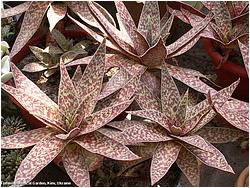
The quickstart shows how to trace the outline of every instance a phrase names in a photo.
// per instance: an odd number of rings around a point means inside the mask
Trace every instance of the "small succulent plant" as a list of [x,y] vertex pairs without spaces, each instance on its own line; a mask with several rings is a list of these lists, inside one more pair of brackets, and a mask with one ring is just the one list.
[[[162,69],[161,107],[161,111],[151,110],[128,111],[127,113],[151,120],[152,123],[141,121],[134,121],[112,122],[108,125],[122,131],[121,133],[116,131],[113,138],[127,145],[142,144],[141,148],[148,154],[152,153],[151,172],[151,184],[153,185],[161,179],[167,172],[175,161],[178,166],[189,180],[192,185],[199,186],[200,172],[200,166],[199,161],[209,166],[229,172],[234,173],[232,169],[221,152],[210,143],[224,143],[233,141],[244,135],[244,131],[218,127],[203,127],[216,116],[214,109],[218,110],[229,98],[238,84],[239,80],[228,87],[214,94],[208,93],[208,98],[193,106],[189,106],[188,95],[188,91],[181,97],[173,80],[164,66]],[[149,147],[145,147],[146,143],[158,143]]]
[[[28,64],[24,66],[23,71],[30,72],[37,72],[44,71],[45,71],[46,72],[43,74],[48,77],[52,75],[56,70],[59,66],[60,62],[66,64],[70,62],[78,56],[84,56],[83,57],[87,55],[87,51],[84,50],[88,47],[88,42],[84,41],[79,42],[74,45],[73,44],[73,40],[66,39],[65,36],[56,29],[52,29],[52,35],[57,43],[59,45],[57,46],[49,46],[44,49],[35,46],[31,46],[30,49],[35,56],[39,61],[40,62],[33,62]],[[46,71],[44,70],[48,70],[50,71]]]
[[[22,74],[13,63],[11,66],[14,77],[16,88],[6,85],[2,85],[2,88],[12,96],[31,114],[47,126],[16,134],[1,138],[1,147],[5,149],[24,148],[34,146],[18,168],[15,178],[14,185],[19,186],[24,185],[31,181],[45,166],[57,157],[60,156],[66,171],[77,186],[90,186],[90,182],[89,171],[93,170],[102,160],[103,156],[118,160],[134,160],[140,158],[122,144],[106,136],[99,131],[104,125],[108,123],[128,107],[133,101],[131,94],[136,87],[129,87],[127,91],[123,92],[123,96],[113,105],[98,111],[94,111],[97,101],[98,96],[101,90],[102,82],[105,69],[105,39],[101,44],[82,75],[78,69],[71,80],[63,63],[60,64],[60,70],[61,76],[59,88],[58,105],[47,96],[33,83]],[[129,92],[129,98],[125,94]]]
[[[249,49],[249,42],[248,38],[249,28],[249,18],[248,1],[243,2],[241,1],[236,2],[230,1],[226,2],[204,1],[203,4],[208,10],[214,14],[214,18],[209,24],[207,28],[200,33],[200,37],[206,37],[218,42],[221,46],[224,54],[223,53],[224,58],[221,60],[221,64],[227,60],[232,51],[239,48],[241,52],[247,73],[248,73],[248,69],[249,59],[248,55]],[[199,21],[203,19],[205,15],[200,11],[185,5],[185,3],[178,2],[179,6],[179,10],[173,10],[170,8],[171,12],[183,21],[195,27]]]
[[12,78],[12,73],[10,71],[10,58],[8,54],[9,54],[9,46],[7,42],[3,41],[1,41],[1,82],[5,83]]

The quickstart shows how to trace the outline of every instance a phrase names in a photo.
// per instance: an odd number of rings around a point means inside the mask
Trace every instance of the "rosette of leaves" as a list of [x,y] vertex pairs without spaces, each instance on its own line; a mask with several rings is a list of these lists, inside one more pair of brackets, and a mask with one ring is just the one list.
[[[209,38],[219,43],[224,54],[222,55],[224,56],[219,66],[228,59],[231,54],[237,53],[237,49],[240,49],[247,72],[248,74],[249,55],[248,57],[249,49],[249,39],[248,41],[249,33],[249,5],[248,1],[236,1],[238,2],[230,1],[225,2],[223,1],[218,2],[214,1],[205,1],[201,3],[208,9],[208,11],[214,13],[214,19],[209,23],[208,27],[199,34],[200,37],[204,37]],[[195,27],[199,21],[203,19],[205,16],[203,13],[196,9],[186,5],[186,3],[176,2],[178,10],[174,10],[170,8],[170,12],[171,12],[183,21]]]
[[[104,156],[116,160],[134,160],[140,158],[133,153],[124,145],[106,136],[99,131],[104,125],[108,123],[128,107],[134,101],[125,92],[116,104],[103,109],[99,111],[94,111],[101,88],[105,67],[105,41],[104,39],[82,75],[78,69],[71,80],[63,63],[60,64],[60,69],[61,75],[59,87],[58,104],[54,102],[46,95],[32,82],[23,75],[13,63],[11,66],[16,87],[6,85],[2,85],[2,88],[18,101],[28,112],[47,126],[1,138],[1,147],[6,149],[21,148],[34,146],[26,157],[22,162],[16,173],[14,184],[19,186],[24,185],[31,181],[43,168],[58,156],[60,156],[66,171],[77,186],[90,186],[90,180],[89,171],[93,170],[100,162]],[[131,93],[135,87],[131,87],[126,92]]]
[[[175,161],[178,166],[189,180],[192,185],[198,186],[200,178],[200,162],[212,167],[228,172],[234,173],[232,169],[221,152],[210,143],[224,143],[233,141],[244,135],[244,131],[218,127],[203,127],[216,115],[216,111],[228,100],[238,84],[240,80],[214,94],[208,93],[207,98],[194,106],[189,106],[188,95],[188,91],[181,97],[177,88],[173,80],[164,66],[162,69],[161,102],[161,111],[151,110],[128,111],[129,114],[141,117],[155,122],[135,121],[112,122],[108,125],[122,131],[120,134],[117,130],[114,134],[114,138],[127,145],[142,144],[140,153],[142,157],[149,157],[151,152],[152,159],[150,171],[152,185],[159,181],[168,171]],[[147,142],[151,144],[147,148]]]
[[[119,29],[112,25],[96,7],[95,3],[91,2],[88,3],[90,10],[100,24],[113,45],[109,47],[120,53],[107,58],[107,61],[114,61],[121,69],[121,75],[113,78],[111,83],[107,86],[111,86],[115,83],[114,87],[119,90],[129,78],[129,75],[133,75],[137,69],[135,70],[134,65],[140,64],[142,69],[148,68],[147,70],[141,77],[141,82],[136,100],[142,108],[149,108],[150,104],[157,103],[153,98],[158,99],[160,93],[159,80],[150,70],[156,68],[162,64],[166,57],[173,57],[182,54],[193,46],[197,41],[196,36],[205,28],[212,18],[211,14],[206,17],[197,27],[193,28],[179,39],[169,46],[165,46],[164,44],[169,34],[170,29],[173,22],[174,16],[168,17],[168,13],[165,14],[161,20],[160,17],[158,2],[152,2],[148,1],[144,3],[138,27],[136,27],[135,23],[125,5],[120,1],[116,1],[115,3],[117,11],[117,18],[119,25]],[[95,39],[100,42],[103,37],[73,18],[69,16],[73,21],[88,33]],[[121,78],[123,71],[127,72],[122,80]],[[83,62],[71,63],[69,65],[75,65],[78,63],[84,63]],[[111,91],[114,92],[115,88]]]
[[5,83],[12,78],[12,73],[10,71],[10,58],[8,54],[9,54],[9,44],[5,41],[1,41],[1,82]]
[[[40,62],[33,62],[26,65],[24,67],[22,70],[28,72],[37,72],[44,71],[45,71],[46,72],[43,74],[48,77],[52,75],[57,69],[60,63],[61,62],[65,64],[69,63],[70,62],[78,56],[86,56],[88,52],[84,50],[88,47],[88,43],[85,41],[81,41],[77,43],[74,45],[72,38],[71,40],[67,39],[64,35],[57,30],[53,28],[52,34],[53,38],[54,38],[58,45],[59,46],[49,46],[44,49],[34,46],[30,46],[31,51],[39,61]],[[46,71],[44,70],[48,70],[50,71]]]
[[[2,148],[1,153],[1,178],[2,182],[13,182],[14,180],[15,174],[19,165],[20,165],[21,161],[25,158],[28,153],[29,149],[3,150]],[[11,117],[3,118],[3,120],[1,123],[1,135],[2,137],[10,135],[30,129],[23,121],[22,119],[18,117],[13,116]]]
[[[21,4],[15,7],[1,10],[1,18],[4,18],[23,13],[24,17],[22,23],[19,34],[18,35],[12,48],[10,55],[11,58],[15,56],[28,42],[39,29],[41,24],[44,20],[48,19],[49,25],[49,30],[52,31],[55,27],[57,23],[65,17],[67,13],[71,13],[69,10],[73,11],[76,14],[81,17],[84,21],[90,25],[101,29],[91,13],[88,6],[87,7],[87,2],[82,1],[80,2],[67,1],[63,2],[64,1],[56,2],[46,1],[48,2],[42,1],[29,1]],[[115,23],[113,19],[104,8],[97,4],[98,9],[105,15],[107,19],[115,25]]]
[[[217,113],[221,116],[228,122],[235,127],[239,129],[244,131],[249,132],[249,103],[247,102],[241,101],[231,97],[228,101],[225,102],[221,108],[217,109]],[[212,83],[206,76],[197,71],[190,69],[180,67],[176,66],[168,65],[167,66],[168,71],[171,76],[187,85],[193,89],[201,93],[206,94],[209,92],[214,95],[217,91],[214,88],[207,84],[207,82]]]

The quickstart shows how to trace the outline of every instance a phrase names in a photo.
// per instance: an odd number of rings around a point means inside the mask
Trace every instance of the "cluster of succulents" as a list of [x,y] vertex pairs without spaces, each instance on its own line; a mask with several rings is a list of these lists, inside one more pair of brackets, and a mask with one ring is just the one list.
[[[28,183],[46,166],[53,160],[61,160],[65,170],[72,180],[77,186],[90,186],[90,171],[97,169],[104,161],[104,157],[124,162],[131,166],[145,160],[151,160],[150,175],[151,184],[155,185],[169,170],[175,162],[193,186],[198,186],[200,181],[200,173],[201,163],[224,171],[234,173],[224,156],[213,144],[232,142],[245,135],[248,130],[248,104],[230,97],[239,83],[239,79],[229,86],[218,91],[205,83],[200,78],[207,79],[205,75],[193,70],[168,64],[171,59],[184,53],[193,47],[208,29],[215,18],[217,12],[213,9],[205,16],[200,19],[196,19],[196,24],[186,33],[170,45],[165,45],[175,16],[180,17],[177,10],[171,10],[172,14],[166,13],[161,19],[159,9],[158,2],[148,1],[144,3],[139,22],[137,27],[125,5],[120,1],[116,1],[118,27],[108,12],[95,2],[26,2],[4,16],[9,16],[19,13],[25,12],[24,18],[20,32],[10,53],[12,58],[18,53],[37,30],[46,13],[49,21],[51,34],[58,31],[53,28],[59,21],[66,16],[70,19],[100,44],[94,55],[78,59],[70,63],[61,60],[55,64],[60,67],[60,80],[57,104],[53,101],[31,81],[12,63],[10,64],[15,85],[2,84],[2,88],[20,104],[26,111],[40,122],[41,128],[2,137],[1,147],[6,149],[25,148],[33,146],[29,153],[21,163],[16,173],[13,185],[22,186]],[[190,102],[188,89],[183,95],[180,94],[173,77],[199,92],[204,94],[205,99],[198,103]],[[221,127],[207,127],[206,125],[218,114],[222,116],[237,129]],[[113,121],[121,112],[140,117],[139,120],[131,120]],[[110,68],[118,68],[117,73],[106,82],[104,76]],[[67,6],[78,15],[87,25],[67,13]],[[77,66],[74,75],[70,78],[66,67]],[[45,50],[32,47],[32,51],[36,50],[49,55]],[[68,51],[72,46],[70,42],[66,42]],[[156,68],[161,77],[153,74]],[[56,39],[60,47],[64,50],[64,46]],[[45,56],[39,56],[38,60],[43,61]],[[97,33],[92,27],[99,28]],[[55,19],[51,19],[51,14],[55,15]],[[82,73],[82,66],[86,67]]]

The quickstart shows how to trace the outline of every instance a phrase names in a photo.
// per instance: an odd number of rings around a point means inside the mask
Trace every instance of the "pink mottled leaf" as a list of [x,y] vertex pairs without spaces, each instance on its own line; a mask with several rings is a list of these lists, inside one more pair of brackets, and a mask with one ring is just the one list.
[[212,10],[212,9],[215,5],[214,1],[202,1],[202,3],[208,10]]
[[20,14],[26,11],[27,11],[27,10],[32,2],[28,1],[14,7],[6,9],[1,9],[1,19],[16,15]]
[[81,132],[81,134],[85,134],[91,132],[92,132],[100,128],[111,121],[112,120],[122,112],[129,107],[129,105],[133,102],[133,98],[132,100],[125,101],[109,107],[103,109],[94,113],[86,118],[86,120],[88,123],[87,127],[83,127],[83,129]]
[[126,120],[126,119],[122,121],[113,121],[109,123],[108,122],[108,126],[112,127],[121,131],[122,131],[128,128],[132,127],[137,123],[141,123],[137,121]]
[[105,31],[115,43],[116,44],[127,53],[132,54],[130,53],[134,54],[136,53],[135,51],[129,43],[126,43],[130,41],[127,41],[123,40],[122,35],[119,30],[118,30],[108,21],[107,20],[102,14],[95,6],[92,2],[89,2],[89,5],[90,9],[95,16],[99,23],[103,27]]
[[196,133],[199,135],[204,138],[204,139],[210,143],[224,143],[233,142],[240,138],[241,137],[245,136],[246,134],[242,131],[235,129],[226,128],[222,127],[205,127],[201,129]]
[[247,69],[247,73],[249,76],[249,46],[244,44],[239,40],[238,41],[238,42],[240,49],[243,59],[244,64],[245,66],[246,71]]
[[171,136],[179,140],[195,147],[205,151],[208,151],[212,152],[213,150],[214,149],[210,148],[210,144],[209,146],[204,139],[200,136],[199,135],[183,136],[184,137],[180,136],[175,136],[173,135]]
[[[88,94],[94,90],[98,90],[100,92],[102,88],[102,84],[105,68],[105,62],[106,44],[106,40],[104,39],[98,48],[94,55],[85,69],[83,74],[76,88],[78,96],[84,96]],[[94,96],[92,97],[97,98],[97,96]],[[97,95],[99,94],[98,92]],[[94,108],[94,103],[93,106]]]
[[141,110],[137,111],[127,111],[128,114],[129,112],[129,114],[137,116],[148,119],[155,122],[159,124],[168,131],[170,132],[169,128],[170,122],[171,124],[169,117],[165,115],[158,111],[152,110]]
[[66,147],[63,152],[63,157],[62,159],[64,167],[67,173],[76,185],[80,187],[90,187],[90,176],[88,171],[88,167],[85,161],[85,157],[82,152],[82,148],[81,148],[78,146],[72,145],[70,145]]
[[170,16],[164,24],[164,25],[161,26],[160,37],[161,35],[161,37],[164,42],[166,41],[167,37],[170,33],[170,30],[172,26],[174,18],[174,15],[171,14]]
[[185,149],[183,147],[180,151],[180,152],[176,161],[176,162],[178,166],[187,178],[192,185],[197,187],[199,186],[200,178],[200,167],[197,160],[195,156]]
[[12,149],[29,147],[34,145],[38,143],[44,137],[52,133],[52,130],[48,128],[44,127],[46,128],[33,129],[35,130],[21,132],[16,134],[4,137],[1,138],[1,148],[4,149]]
[[116,138],[120,135],[121,131],[120,131],[116,129],[103,127],[99,129],[96,131],[108,137],[109,138],[121,143],[125,145],[125,144],[119,141],[120,140]]
[[134,121],[134,126],[129,127],[127,128],[119,134],[116,138],[118,140],[122,143],[126,145],[131,145],[144,142],[154,142],[167,141],[172,140],[172,138],[167,136],[167,133],[165,129],[159,126],[154,124],[150,124],[145,122]]
[[248,5],[250,3],[247,1],[234,1],[236,2],[232,1],[232,3],[234,10],[235,16],[239,16],[241,13],[242,15],[242,13]]
[[211,13],[210,13],[202,20],[201,24],[200,24],[195,27],[194,27],[177,40],[173,43],[167,46],[166,45],[167,53],[168,57],[174,57],[176,52],[177,54],[179,50],[180,49],[184,47],[184,46],[189,44],[193,40],[197,37],[199,37],[199,33],[201,33],[206,27],[209,23],[213,17]]
[[180,99],[180,95],[176,85],[173,79],[170,75],[167,69],[166,64],[167,63],[163,63],[162,65],[161,76],[161,95],[162,109],[162,113],[166,114],[164,115],[172,116],[174,112],[173,109],[175,109],[177,106]]
[[38,29],[46,12],[50,2],[43,1],[45,2],[33,1],[35,2],[32,2],[25,14],[24,17],[20,31],[16,39],[11,51],[10,56],[11,58],[15,56],[24,46],[30,39]]
[[160,142],[157,147],[155,151],[152,159],[150,171],[151,177],[151,185],[153,185],[161,179],[168,171],[174,162],[176,161],[181,148],[181,145],[172,141],[169,141],[165,142]]
[[42,64],[38,62],[33,62],[28,64],[27,64],[23,67],[22,71],[29,72],[38,72],[42,71],[47,70],[47,67]]
[[21,163],[16,173],[15,179],[14,181],[14,185],[18,186],[22,186],[28,183],[45,167],[62,151],[69,141],[64,141],[57,138],[53,136],[50,136],[46,137],[34,146],[29,153]]
[[[134,47],[137,52],[138,55],[141,56],[150,48],[149,44],[142,34],[139,31],[135,30],[134,33],[134,37],[136,38],[134,43]],[[156,40],[155,44],[157,42]]]
[[[159,37],[160,29],[160,14],[158,2],[154,1],[146,1],[144,4],[141,15],[140,16],[138,27],[138,31],[145,37],[151,46],[155,44],[151,43],[154,41],[158,41]],[[149,29],[150,27],[152,31],[150,33]]]
[[72,78],[71,79],[75,87],[76,87],[76,86],[78,82],[78,80],[79,82],[82,76],[82,72],[81,67],[82,66],[78,65]]
[[53,29],[59,21],[65,17],[67,11],[67,7],[65,3],[61,2],[63,3],[51,3],[47,13],[47,17],[49,22],[50,27],[49,25],[49,28],[51,32]]
[[82,148],[82,154],[85,158],[85,162],[87,163],[88,167],[88,171],[93,171],[100,167],[102,165],[103,159],[104,157],[101,155],[92,153]]
[[191,146],[186,146],[185,144],[185,147],[191,151],[199,160],[208,166],[216,168],[220,170],[222,170],[228,172],[234,173],[233,169],[232,168],[228,163],[225,158],[223,154],[211,144],[207,143],[209,144],[212,149],[213,147],[213,152],[209,152],[202,150],[199,149]]
[[162,39],[159,39],[157,43],[153,46],[148,49],[141,57],[142,61],[142,64],[150,68],[153,68],[162,64],[164,61],[166,57],[166,53],[167,53],[163,42]]
[[177,107],[176,105],[176,109],[174,109],[174,116],[175,116],[174,118],[177,126],[181,126],[184,121],[186,117],[188,104],[189,100],[188,96],[189,94],[189,89],[187,89],[183,96],[181,98],[178,102]]
[[60,80],[58,96],[58,103],[60,111],[66,115],[66,116],[72,114],[78,106],[79,102],[78,100],[76,91],[71,79],[70,78],[66,68],[64,64],[62,62],[60,65],[60,72],[61,76]]
[[61,133],[63,134],[57,134],[54,136],[62,140],[66,140],[71,139],[78,135],[78,134],[80,131],[81,130],[77,127],[73,128],[71,128],[67,134]]
[[130,151],[127,147],[122,144],[103,135],[100,133],[96,132],[94,133],[90,133],[86,135],[80,137],[75,140],[75,142],[85,149],[93,153],[96,153],[112,159],[119,160],[132,160],[139,159],[139,157]]

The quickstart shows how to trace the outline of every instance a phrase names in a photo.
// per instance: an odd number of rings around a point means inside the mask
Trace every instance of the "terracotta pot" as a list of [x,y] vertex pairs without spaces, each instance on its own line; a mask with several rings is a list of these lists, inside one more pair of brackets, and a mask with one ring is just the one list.
[[[220,84],[223,88],[224,87],[228,86],[239,78],[240,78],[240,82],[233,95],[236,98],[244,101],[248,101],[249,89],[249,79],[246,71],[244,66],[239,65],[238,63],[234,62],[229,59],[224,63],[222,65],[219,69],[216,69],[217,79],[216,81],[219,86]],[[216,68],[218,66],[220,62],[223,57],[222,56],[214,47],[211,39],[205,38],[203,39],[204,47],[211,58],[213,64]]]
[[246,167],[241,173],[238,178],[235,184],[235,187],[248,187],[249,183],[249,179],[248,181],[249,175],[249,167]]

